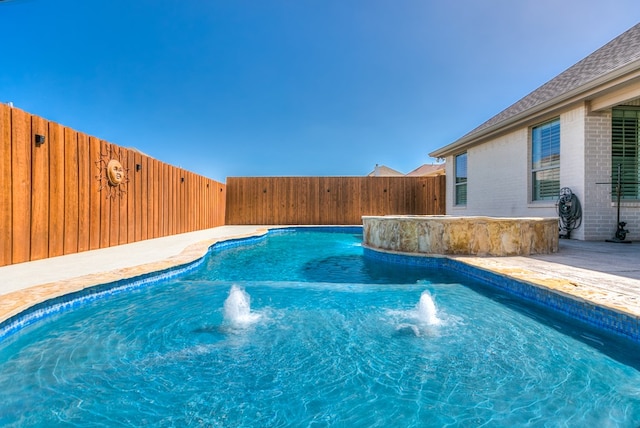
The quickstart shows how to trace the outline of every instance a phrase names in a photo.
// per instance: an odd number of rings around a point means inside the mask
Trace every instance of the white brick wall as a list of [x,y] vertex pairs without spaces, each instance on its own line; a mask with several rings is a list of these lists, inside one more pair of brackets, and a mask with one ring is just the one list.
[[[578,107],[561,114],[560,119],[560,188],[566,187],[570,188],[583,207],[585,202],[585,183],[584,179],[585,169],[585,156],[584,143],[585,123],[584,119],[586,112],[586,107],[582,105]],[[571,238],[576,239],[584,239],[584,217],[583,224],[579,227],[571,232]]]
[[530,204],[529,175],[529,128],[524,128],[508,134],[487,143],[471,148],[467,151],[467,166],[468,172],[467,207],[457,207],[453,205],[453,195],[455,191],[453,184],[455,178],[453,165],[455,161],[455,157],[447,158],[447,166],[452,166],[447,172],[448,177],[452,177],[447,188],[447,214],[454,215],[481,215],[503,217],[521,217],[525,216],[546,217],[556,217],[555,203]]
[[[611,189],[611,111],[591,112],[585,103],[560,114],[560,187],[570,187],[582,206],[582,226],[571,233],[572,239],[603,240],[613,238],[617,224],[617,207]],[[529,127],[496,138],[492,141],[467,149],[467,166],[468,178],[466,207],[453,206],[454,184],[454,156],[447,159],[447,194],[447,215],[483,215],[501,217],[557,217],[555,203],[531,203]],[[627,240],[640,240],[640,202],[626,202],[621,204],[620,219],[627,222]],[[633,104],[640,104],[640,99]]]
[[[613,238],[617,226],[615,198],[611,195],[611,168],[611,111],[590,112],[587,103],[564,112],[560,115],[561,145],[560,187],[570,187],[582,205],[583,219],[581,227],[571,233],[573,239],[600,240]],[[482,215],[504,217],[521,216],[544,217],[557,217],[555,202],[531,203],[529,126],[499,137],[491,141],[468,149],[467,154],[468,182],[468,199],[466,207],[454,207],[455,157],[447,157],[447,215]],[[640,241],[640,203],[622,203],[621,220],[626,221],[629,232],[627,239]]]
[[468,152],[468,172],[469,176],[468,189],[468,211],[473,215],[482,215],[512,217],[526,215],[527,194],[527,175],[521,172],[527,169],[527,158],[526,154],[527,138],[526,131],[520,130],[501,137],[487,144],[475,147]]

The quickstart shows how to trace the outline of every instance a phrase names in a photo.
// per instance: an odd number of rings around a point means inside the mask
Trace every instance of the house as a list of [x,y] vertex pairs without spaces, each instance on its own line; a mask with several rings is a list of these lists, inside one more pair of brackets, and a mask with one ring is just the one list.
[[[602,240],[614,237],[618,224],[618,212],[628,231],[627,239],[640,239],[640,24],[638,24],[459,139],[429,154],[433,157],[446,159],[447,192],[446,211],[448,215],[480,215],[510,217],[532,216],[539,217],[555,217],[561,189],[569,188],[581,206],[580,226],[571,232],[571,238],[583,240]],[[619,169],[621,183],[619,205],[617,187]]]
[[445,163],[433,163],[431,164],[424,164],[417,168],[406,174],[406,176],[412,176],[431,177],[445,175]]
[[404,176],[404,174],[398,171],[383,165],[380,165],[376,164],[373,171],[368,174],[369,177],[376,176],[387,177]]

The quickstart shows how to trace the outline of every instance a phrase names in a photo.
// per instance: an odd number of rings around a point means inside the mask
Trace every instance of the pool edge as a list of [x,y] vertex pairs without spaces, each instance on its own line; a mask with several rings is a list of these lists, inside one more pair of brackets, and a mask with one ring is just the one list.
[[[213,238],[187,245],[179,254],[160,261],[104,273],[87,275],[67,280],[38,285],[3,295],[0,302],[0,342],[25,327],[43,318],[87,301],[126,290],[133,289],[180,274],[198,266],[212,249],[219,245],[243,245],[253,238],[261,238],[271,233],[308,229],[333,231],[362,232],[362,226],[355,225],[315,226],[298,225],[274,226],[256,226],[253,232]],[[409,264],[414,263],[451,270],[481,281],[613,334],[627,338],[640,344],[640,316],[580,297],[571,289],[576,285],[568,281],[553,284],[537,281],[535,277],[523,277],[522,273],[515,275],[482,265],[483,258],[471,258],[412,254],[380,250],[362,245],[366,255],[371,257],[374,252],[376,258],[397,263]],[[12,300],[19,300],[22,304],[15,304],[8,310]]]
[[587,323],[591,326],[611,334],[628,339],[640,345],[640,318],[635,314],[588,299],[564,290],[562,286],[576,287],[568,281],[555,284],[548,281],[537,281],[535,275],[526,279],[527,272],[520,271],[517,275],[503,272],[484,266],[477,261],[483,258],[458,257],[407,253],[383,250],[363,245],[365,256],[378,260],[393,263],[440,268],[459,273],[469,278],[480,281],[488,285],[544,307],[573,319]]
[[256,225],[252,232],[235,234],[203,240],[187,245],[180,253],[165,259],[106,272],[101,272],[58,281],[35,285],[0,296],[0,342],[24,328],[47,317],[99,298],[138,288],[179,275],[197,267],[212,250],[237,245],[244,245],[253,239],[265,238],[269,233],[285,232],[289,230],[303,229],[357,231],[361,232],[362,226],[353,225],[317,226],[295,225]]

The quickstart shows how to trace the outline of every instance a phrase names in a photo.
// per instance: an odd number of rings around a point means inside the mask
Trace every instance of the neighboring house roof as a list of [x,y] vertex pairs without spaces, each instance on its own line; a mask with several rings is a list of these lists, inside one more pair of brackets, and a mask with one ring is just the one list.
[[386,166],[377,164],[372,172],[367,175],[369,176],[404,176],[404,174],[400,172]]
[[424,164],[405,175],[407,176],[436,176],[445,174],[445,163],[440,163],[438,164]]
[[564,102],[575,102],[580,100],[580,95],[584,101],[595,94],[589,92],[608,82],[612,82],[628,73],[640,70],[640,23],[639,23],[579,62],[569,68],[554,78],[451,144],[429,154],[433,157],[441,157],[463,148],[488,135],[517,123],[527,117]]

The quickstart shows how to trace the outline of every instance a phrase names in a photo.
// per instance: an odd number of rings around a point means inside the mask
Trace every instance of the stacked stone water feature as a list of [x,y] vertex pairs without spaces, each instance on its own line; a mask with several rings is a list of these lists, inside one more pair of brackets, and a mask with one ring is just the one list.
[[447,216],[363,216],[363,245],[376,250],[433,255],[511,256],[556,253],[558,249],[558,218],[507,218],[472,216],[465,217]]

